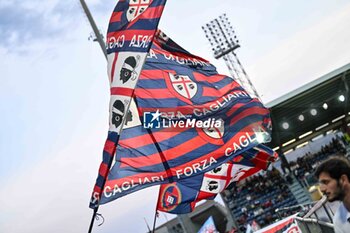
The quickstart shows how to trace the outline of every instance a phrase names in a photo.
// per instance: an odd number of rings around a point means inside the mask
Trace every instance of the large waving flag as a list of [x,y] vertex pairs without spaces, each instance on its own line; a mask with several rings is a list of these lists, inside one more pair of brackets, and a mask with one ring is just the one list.
[[157,206],[157,210],[175,214],[182,214],[191,212],[194,208],[196,203],[202,200],[215,198],[217,194],[223,191],[231,184],[242,180],[259,172],[268,168],[269,164],[277,159],[277,153],[263,145],[258,145],[258,146],[247,151],[227,162],[206,173],[172,183],[168,184],[162,184],[159,193]]
[[234,79],[217,73],[215,67],[205,60],[186,51],[160,31],[154,35],[166,0],[120,0],[117,5],[110,20],[107,37],[108,71],[111,88],[110,111],[110,126],[107,140],[105,144],[102,161],[90,204],[91,209],[130,193],[152,185],[177,181],[205,173],[243,153],[249,155],[249,151],[261,143],[260,139],[269,135],[270,125],[269,111],[257,99],[251,98]]
[[256,99],[251,98],[245,91],[234,79],[217,73],[215,67],[205,60],[189,53],[159,31],[154,39],[135,90],[134,97],[125,122],[125,126],[118,145],[115,163],[109,171],[106,182],[101,194],[100,205],[130,193],[153,185],[172,182],[191,177],[207,172],[245,152],[249,155],[249,150],[257,146],[263,141],[259,140],[269,135],[270,125],[269,111]]
[[110,19],[107,36],[107,47],[108,73],[110,84],[111,97],[110,98],[110,115],[108,136],[104,147],[103,156],[103,160],[100,166],[97,180],[93,192],[90,204],[90,208],[97,210],[102,191],[105,185],[106,180],[115,155],[117,145],[124,123],[128,121],[129,115],[128,114],[132,96],[146,57],[152,43],[166,0],[119,0]]
[[[257,134],[266,133],[270,121],[268,112],[257,99],[253,99],[231,78],[217,74],[215,68],[205,60],[190,54],[159,32],[142,71],[135,93],[136,98],[131,108],[125,123],[126,127],[120,139],[115,163],[108,176],[101,200],[102,204],[137,190],[156,184],[175,181],[193,176],[210,170],[224,162],[258,145]],[[199,123],[203,127],[196,127]]]

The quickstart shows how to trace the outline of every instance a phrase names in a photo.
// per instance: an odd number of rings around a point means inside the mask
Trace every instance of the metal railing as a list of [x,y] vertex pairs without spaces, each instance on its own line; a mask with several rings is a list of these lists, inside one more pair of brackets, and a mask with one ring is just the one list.
[[295,217],[295,218],[297,221],[297,223],[302,232],[309,233],[334,233],[334,227],[332,223],[322,221],[317,219],[311,218],[307,218]]
[[[274,211],[279,215],[280,219],[282,211],[289,211],[294,210],[299,208],[300,212],[296,218],[299,227],[303,233],[334,233],[334,227],[332,218],[334,214],[331,208],[327,204],[327,199],[324,195],[319,201],[300,204],[288,207],[279,208]],[[309,211],[305,214],[306,209]]]

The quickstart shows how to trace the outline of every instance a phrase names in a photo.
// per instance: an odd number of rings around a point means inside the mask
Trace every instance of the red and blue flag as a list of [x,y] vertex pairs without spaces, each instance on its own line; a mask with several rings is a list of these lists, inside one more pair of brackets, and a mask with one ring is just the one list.
[[[258,99],[250,97],[242,87],[233,79],[227,76],[218,74],[215,67],[207,61],[186,51],[169,38],[163,32],[158,31],[141,72],[130,106],[130,110],[125,117],[124,128],[120,138],[115,156],[115,162],[110,170],[106,171],[108,175],[104,188],[101,193],[100,203],[103,204],[130,193],[153,185],[179,181],[205,173],[245,152],[248,156],[251,149],[258,146],[261,142],[261,138],[269,138],[270,124],[269,112]],[[176,190],[170,190],[166,192],[169,198],[173,195],[176,204]],[[120,66],[124,67],[133,66],[134,62],[130,59]],[[115,111],[115,117],[118,117],[119,101],[116,106],[111,106]],[[123,93],[123,89],[119,89],[117,93]],[[105,150],[109,150],[108,144]]]
[[[241,181],[248,177],[268,168],[269,165],[277,159],[277,153],[263,145],[258,145],[258,146],[248,150],[240,155],[235,157],[230,161],[219,166],[208,172],[187,179],[179,180],[176,182],[168,184],[162,184],[160,188],[157,206],[157,210],[175,214],[182,214],[192,212],[197,202],[208,199],[214,199],[218,193],[222,192],[230,185]],[[166,191],[170,186],[177,191],[177,196],[179,197],[176,202],[169,202],[165,195]]]
[[108,73],[110,84],[110,108],[109,129],[103,152],[103,159],[99,169],[98,175],[90,203],[90,208],[97,210],[102,192],[104,188],[110,168],[113,163],[118,142],[124,125],[130,117],[129,110],[133,93],[148,52],[149,52],[166,0],[119,0],[110,19],[107,35],[107,49]]
[[[90,208],[96,208],[99,204],[103,204],[130,193],[149,186],[188,179],[203,174],[244,153],[248,156],[251,150],[259,145],[262,137],[268,137],[270,129],[269,112],[258,99],[252,98],[246,92],[234,79],[217,73],[215,67],[205,60],[186,51],[160,31],[155,34],[166,0],[120,0],[115,8],[110,20],[107,37],[108,71],[111,92],[110,105],[109,132],[104,148],[102,161],[90,204]],[[189,192],[179,196],[176,187],[167,190],[166,197],[174,203],[186,197],[190,197]]]

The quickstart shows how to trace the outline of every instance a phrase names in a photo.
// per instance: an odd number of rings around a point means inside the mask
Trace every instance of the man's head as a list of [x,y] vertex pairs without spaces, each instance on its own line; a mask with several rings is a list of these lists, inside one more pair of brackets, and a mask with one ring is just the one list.
[[321,190],[327,197],[328,201],[332,202],[338,200],[343,200],[345,195],[345,190],[346,186],[349,187],[350,183],[349,184],[350,178],[350,161],[343,157],[333,157],[326,160],[316,169],[315,174],[319,181]]

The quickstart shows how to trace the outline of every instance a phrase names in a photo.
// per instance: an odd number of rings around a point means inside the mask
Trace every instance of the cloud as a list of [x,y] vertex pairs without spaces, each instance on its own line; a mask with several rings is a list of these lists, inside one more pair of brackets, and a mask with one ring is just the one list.
[[78,4],[73,4],[70,2],[56,0],[47,2],[38,0],[26,1],[14,0],[16,1],[3,1],[0,5],[0,33],[3,37],[0,41],[0,46],[4,47],[8,51],[27,51],[31,45],[40,41],[44,41],[53,43],[59,40],[63,37],[67,36],[69,29],[73,28],[77,20],[73,20],[77,12]]

